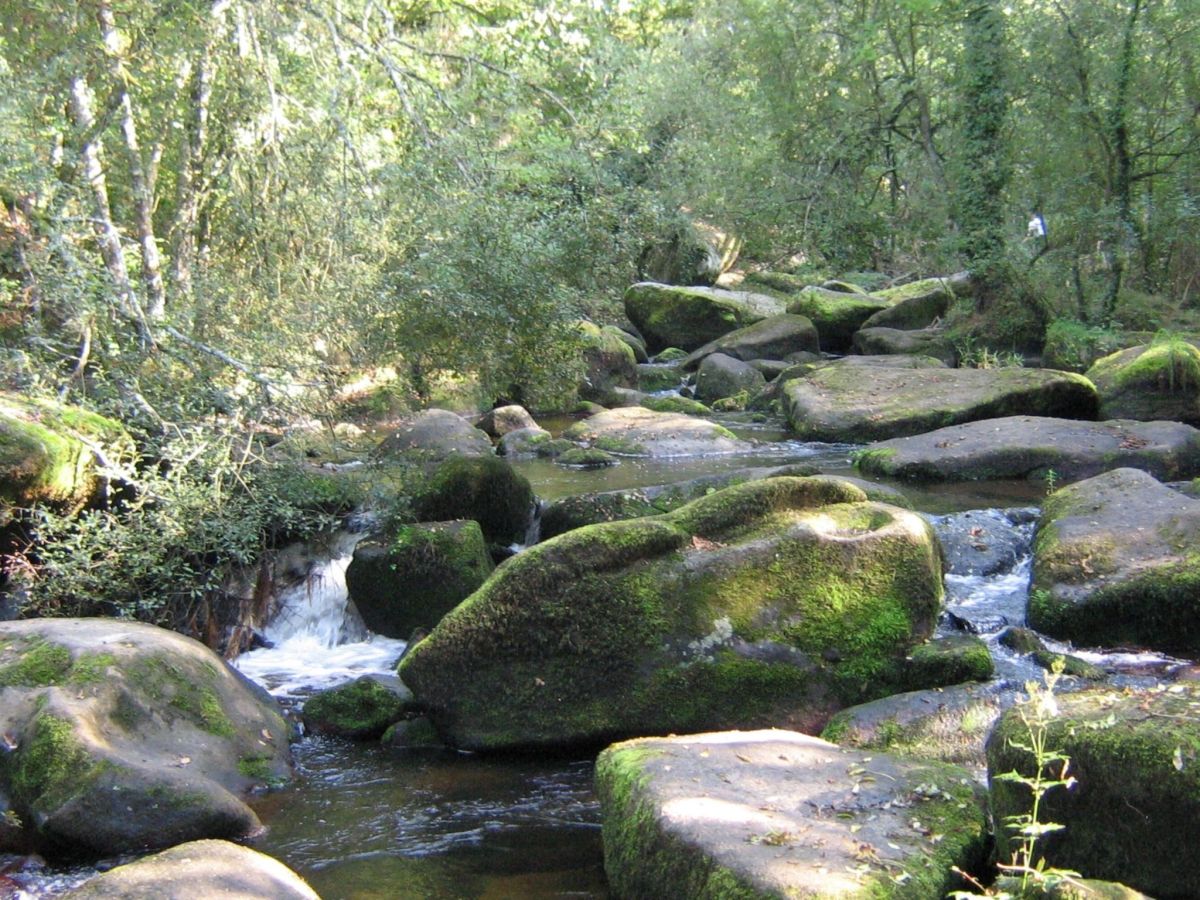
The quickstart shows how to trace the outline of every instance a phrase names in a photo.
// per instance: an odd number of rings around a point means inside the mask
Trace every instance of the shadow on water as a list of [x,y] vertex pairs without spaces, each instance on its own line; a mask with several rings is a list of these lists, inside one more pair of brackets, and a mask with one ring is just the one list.
[[383,898],[528,898],[571,897],[604,898],[608,896],[602,865],[598,808],[592,789],[592,762],[480,757],[450,752],[395,751],[319,738],[307,738],[295,747],[299,777],[295,785],[260,798],[257,809],[270,828],[254,847],[283,860],[303,875],[325,900]]

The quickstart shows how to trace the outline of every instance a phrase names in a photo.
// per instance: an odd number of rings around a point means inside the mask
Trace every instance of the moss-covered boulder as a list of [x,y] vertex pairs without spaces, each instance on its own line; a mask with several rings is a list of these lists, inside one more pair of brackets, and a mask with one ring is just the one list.
[[836,714],[821,733],[821,737],[849,748],[886,751],[920,759],[954,763],[982,773],[986,768],[985,744],[1003,709],[1012,704],[1013,696],[994,683],[965,683],[944,688],[906,692],[851,707]]
[[[1200,834],[1200,685],[1180,684],[1162,691],[1088,690],[1056,697],[1057,712],[1045,727],[1045,747],[1070,759],[1069,773],[1077,782],[1072,789],[1053,788],[1041,801],[1038,821],[1066,826],[1042,838],[1036,850],[1053,866],[1078,871],[1090,877],[1117,881],[1158,898],[1196,897],[1196,879],[1193,867],[1181,861],[1192,859]],[[1029,745],[1030,731],[1019,707],[1003,714],[987,745],[991,799],[996,823],[1030,811],[1030,792],[1024,785],[997,777],[1010,771],[1032,776],[1036,765],[1030,753],[1018,745]],[[1014,846],[1011,831],[997,826],[997,856],[1009,860]]]
[[692,456],[746,452],[750,445],[738,439],[727,429],[715,423],[687,415],[652,411],[644,407],[627,407],[603,412],[576,423],[564,432],[564,437],[603,450],[625,456],[663,457]]
[[508,458],[539,455],[541,448],[552,440],[552,434],[541,427],[535,426],[510,431],[500,438],[498,449],[501,455]]
[[915,514],[867,500],[863,491],[843,482],[781,476],[727,488],[661,516],[584,527],[537,545],[502,565],[483,587],[452,612],[401,662],[401,674],[450,744],[468,749],[593,745],[618,736],[783,722],[812,729],[845,704],[892,692],[903,674],[905,653],[931,631],[942,593],[941,556],[928,525]]
[[641,282],[627,289],[624,300],[626,314],[646,338],[651,351],[672,347],[692,351],[728,333],[785,311],[781,301],[763,294],[699,287],[677,287],[651,282]]
[[218,840],[203,840],[184,843],[161,852],[108,870],[61,896],[66,900],[212,900],[319,900],[318,895],[294,872],[272,857],[228,841]]
[[695,369],[710,355],[718,353],[747,362],[754,360],[782,360],[792,353],[808,351],[817,352],[819,348],[816,328],[807,317],[781,313],[717,338],[691,353],[682,363],[683,368],[689,370]]
[[1200,503],[1166,487],[1144,472],[1124,467],[1059,490],[1046,500],[1035,540],[1028,624],[1044,633],[1090,646],[1141,645],[1166,650],[1196,652],[1200,645]]
[[947,365],[953,365],[958,355],[942,329],[902,330],[883,327],[864,327],[854,334],[852,348],[855,353],[867,355],[891,355],[932,357]]
[[376,450],[377,455],[384,458],[396,458],[426,462],[435,462],[454,456],[486,457],[494,455],[494,448],[488,435],[457,414],[445,409],[429,409],[402,419],[397,426],[380,444]]
[[1095,388],[1083,376],[1046,370],[1013,368],[993,369],[939,369],[913,370],[876,366],[867,379],[851,365],[825,366],[802,378],[788,381],[782,388],[790,427],[801,439],[837,442],[861,442],[913,435],[967,422],[1020,414],[1094,420],[1097,407]]
[[105,469],[108,464],[127,464],[133,461],[135,449],[131,438],[119,423],[81,408],[46,400],[0,392],[0,518],[10,506],[26,507],[41,503],[49,503],[76,510],[96,500],[114,473]]
[[1178,422],[1138,422],[1130,420],[1087,421],[1023,415],[989,419],[951,426],[920,434],[872,443],[856,456],[856,465],[864,474],[927,481],[942,481],[1020,478],[1045,480],[1049,476],[1059,483],[1091,477],[1116,468],[1138,468],[1166,481],[1200,476],[1200,430]]
[[45,854],[111,856],[206,837],[241,838],[257,830],[261,824],[242,798],[253,789],[291,777],[288,728],[273,701],[198,642],[149,625],[106,619],[42,619],[0,624],[0,730],[11,748],[0,754],[0,790],[23,825],[24,839]]
[[600,799],[606,876],[616,895],[623,897],[751,898],[930,899],[965,886],[951,870],[981,871],[986,851],[987,823],[982,794],[966,770],[951,765],[913,761],[884,753],[862,753],[791,731],[756,731],[642,739],[611,746],[597,759],[596,784]]
[[457,519],[472,519],[479,523],[485,539],[490,543],[503,545],[523,542],[532,519],[534,496],[530,482],[503,459],[492,456],[480,458],[456,457],[444,461],[417,491],[413,499],[413,510],[418,519],[425,521],[447,521]]
[[827,290],[819,287],[809,287],[788,299],[786,310],[789,314],[807,317],[815,327],[819,337],[820,350],[824,352],[845,353],[851,348],[853,336],[868,318],[889,306],[889,302],[872,295],[847,293]]
[[645,364],[637,366],[638,380],[638,389],[647,393],[678,389],[683,382],[684,374],[678,365]]
[[578,388],[579,395],[582,399],[608,405],[614,402],[614,391],[618,388],[630,388],[638,386],[637,361],[635,352],[626,339],[626,335],[614,326],[598,326],[590,322],[580,322],[577,327],[583,339],[584,377]]
[[638,263],[639,277],[672,284],[689,285],[711,285],[736,262],[742,243],[741,239],[704,222],[681,219],[661,237],[644,248]]
[[474,519],[395,526],[390,533],[361,541],[355,548],[353,558],[345,574],[349,593],[365,624],[371,631],[388,637],[406,639],[418,628],[432,628],[442,617],[481,585],[494,568],[482,530]]
[[555,462],[559,465],[572,468],[606,468],[620,464],[620,459],[607,451],[593,447],[573,447],[555,457]]
[[1096,362],[1085,374],[1095,384],[1100,396],[1100,413],[1102,417],[1142,420],[1171,420],[1200,425],[1200,349],[1191,341],[1176,337],[1119,351]]
[[864,329],[878,327],[911,331],[926,328],[947,315],[956,297],[970,294],[969,279],[964,272],[954,276],[923,279],[899,286],[875,291],[873,295],[889,304],[888,308],[873,315],[863,325]]
[[911,690],[934,686],[988,681],[994,673],[994,665],[990,651],[984,641],[973,635],[952,635],[927,642],[914,648],[907,659],[903,678]]
[[371,676],[363,676],[355,680],[320,692],[305,701],[301,713],[303,724],[309,733],[335,736],[355,740],[372,740],[381,737],[390,726],[403,718],[411,700],[397,685],[388,685]]
[[720,353],[715,353],[705,357],[697,372],[695,389],[697,399],[711,404],[720,399],[743,395],[747,396],[756,394],[766,386],[766,380],[762,374],[750,364]]

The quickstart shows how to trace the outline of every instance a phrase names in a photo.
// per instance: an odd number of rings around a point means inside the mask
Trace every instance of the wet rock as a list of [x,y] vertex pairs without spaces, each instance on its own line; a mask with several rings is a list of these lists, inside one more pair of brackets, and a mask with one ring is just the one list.
[[1021,528],[1022,522],[1029,523],[1024,511],[987,509],[931,517],[932,523],[942,545],[949,573],[964,576],[992,576],[1012,569],[1019,559],[1030,551],[1030,528]]
[[752,897],[933,898],[962,885],[950,868],[979,872],[985,852],[987,826],[981,795],[968,773],[959,767],[845,749],[809,736],[783,731],[756,731],[641,739],[612,746],[597,759],[597,791],[600,797],[606,874],[618,897]]
[[999,638],[999,643],[1017,653],[1029,656],[1040,667],[1048,671],[1059,670],[1062,675],[1096,681],[1103,680],[1107,676],[1103,669],[1073,655],[1057,653],[1048,649],[1038,634],[1030,629],[1012,626],[1002,632]]
[[199,642],[149,625],[106,619],[40,619],[0,624],[0,730],[9,746],[0,763],[0,790],[24,825],[25,838],[44,852],[108,857],[204,837],[244,837],[260,828],[259,820],[241,798],[255,788],[291,777],[287,727],[273,702]]
[[920,434],[937,428],[1023,412],[1038,415],[1094,419],[1097,401],[1094,387],[1085,379],[1075,374],[1029,369],[948,369],[910,370],[881,367],[872,370],[870,378],[848,366],[825,366],[803,378],[790,380],[782,387],[790,426],[801,439],[835,442],[861,442]]
[[[1072,789],[1052,788],[1041,801],[1038,820],[1065,826],[1038,842],[1038,856],[1044,855],[1049,866],[1075,870],[1093,877],[1120,882],[1155,897],[1187,897],[1195,895],[1195,872],[1179,860],[1189,859],[1200,832],[1200,685],[1183,684],[1155,691],[1088,690],[1056,697],[1057,713],[1045,724],[1045,746],[1068,758],[1077,785]],[[988,742],[987,750],[992,807],[996,822],[1030,811],[1029,788],[996,776],[1013,770],[1030,777],[1036,767],[1032,756],[1017,745],[1029,743],[1029,730],[1017,708],[1005,712]],[[1014,845],[1010,830],[997,828],[997,857],[1009,859]]]
[[[838,707],[895,690],[907,652],[932,630],[942,589],[940,556],[928,525],[915,514],[869,501],[861,491],[846,483],[781,477],[726,488],[665,515],[581,528],[535,546],[509,561],[403,659],[400,673],[449,743],[466,750],[589,745],[617,736],[779,722],[814,728]],[[767,640],[800,653],[787,662],[769,662],[740,651]]]
[[638,389],[644,392],[649,393],[667,390],[672,390],[680,387],[683,379],[683,373],[679,367],[672,365],[646,364],[637,366],[638,376]]
[[319,900],[318,895],[295,873],[273,858],[248,848],[223,840],[200,840],[181,844],[170,849],[115,868],[93,878],[62,896],[66,900],[211,900]]
[[364,623],[371,631],[391,638],[404,639],[416,628],[432,628],[442,617],[481,585],[494,568],[482,530],[475,520],[396,525],[388,534],[366,538],[356,545],[353,558],[345,574],[350,595]]
[[974,681],[987,681],[995,673],[991,655],[985,643],[977,637],[970,635],[953,635],[928,642],[915,647],[906,661],[903,679],[907,687],[914,690],[932,686],[951,685]]
[[1200,538],[1200,502],[1178,494],[1138,469],[1118,469],[1060,490],[1047,499],[1035,541],[1032,586],[1029,605],[1029,625],[1044,633],[1088,646],[1140,645],[1165,650],[1194,651],[1200,647],[1200,567],[1193,550]]
[[305,728],[309,733],[335,736],[355,740],[372,740],[380,737],[388,727],[402,718],[411,702],[411,692],[395,689],[370,676],[363,676],[355,680],[317,693],[304,703],[301,714]]
[[677,287],[651,282],[643,282],[631,286],[626,292],[624,300],[626,314],[646,338],[651,351],[675,346],[689,352],[736,329],[785,312],[781,301],[767,295],[700,287]]
[[643,400],[641,406],[656,412],[681,414],[697,416],[708,416],[712,414],[711,408],[695,400],[680,396],[666,396],[662,397],[650,397]]
[[1200,474],[1200,430],[1177,422],[1138,422],[1126,419],[1096,422],[1023,415],[977,421],[912,436],[876,442],[857,455],[856,464],[864,473],[928,481],[1018,478],[1047,479],[1052,471],[1056,482],[1073,481],[1123,467],[1139,468],[1161,479],[1187,478]]

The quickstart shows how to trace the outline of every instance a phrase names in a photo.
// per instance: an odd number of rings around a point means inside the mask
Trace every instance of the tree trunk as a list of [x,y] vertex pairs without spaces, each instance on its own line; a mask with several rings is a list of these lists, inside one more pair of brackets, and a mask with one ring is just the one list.
[[116,308],[123,318],[135,323],[143,342],[149,342],[149,334],[143,313],[129,276],[119,233],[112,219],[105,174],[95,128],[95,119],[92,106],[92,91],[82,75],[75,75],[70,81],[70,110],[75,128],[82,141],[78,150],[85,182],[90,191],[92,203],[92,223],[102,259],[112,281],[116,296]]
[[1126,23],[1118,68],[1115,95],[1108,121],[1113,151],[1114,170],[1112,179],[1114,212],[1111,235],[1113,262],[1103,304],[1105,321],[1111,321],[1115,313],[1117,301],[1130,252],[1137,244],[1137,230],[1132,214],[1132,187],[1133,183],[1132,158],[1129,146],[1128,111],[1129,92],[1134,64],[1134,36],[1142,6],[1142,0],[1133,0]]
[[142,280],[146,300],[145,313],[151,319],[161,318],[165,312],[165,292],[161,271],[162,265],[153,223],[153,191],[148,177],[139,142],[132,100],[127,77],[120,57],[121,41],[110,6],[107,2],[100,2],[97,8],[97,19],[108,54],[111,74],[119,94],[122,133],[129,171],[134,213],[134,224],[142,259]]

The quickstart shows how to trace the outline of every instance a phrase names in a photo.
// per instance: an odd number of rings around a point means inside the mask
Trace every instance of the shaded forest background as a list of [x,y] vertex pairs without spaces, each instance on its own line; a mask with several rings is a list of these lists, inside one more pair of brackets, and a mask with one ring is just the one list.
[[[578,320],[619,321],[623,289],[643,275],[647,257],[702,223],[735,238],[742,266],[886,282],[970,268],[986,287],[954,314],[956,334],[999,350],[1035,351],[1049,328],[1091,340],[1117,329],[1190,329],[1200,301],[1200,0],[806,0],[607,0],[319,0],[261,3],[244,0],[6,0],[0,4],[0,323],[3,387],[89,406],[127,423],[154,464],[129,473],[145,501],[105,520],[123,564],[146,572],[146,597],[163,577],[194,580],[214,554],[252,559],[268,523],[289,529],[287,496],[253,484],[243,435],[255,422],[336,421],[353,401],[370,414],[417,408],[457,385],[483,407],[515,393],[534,409],[565,409],[580,375]],[[58,521],[62,561],[103,555],[94,538]],[[55,598],[105,590],[102,566],[91,584],[60,584]],[[1046,242],[1026,235],[1032,214],[1048,223]],[[165,534],[189,554],[164,560]],[[357,380],[385,386],[369,394],[346,391]]]

